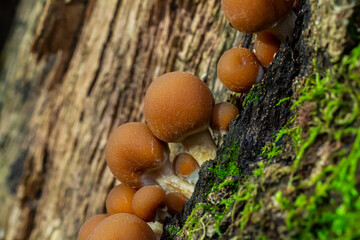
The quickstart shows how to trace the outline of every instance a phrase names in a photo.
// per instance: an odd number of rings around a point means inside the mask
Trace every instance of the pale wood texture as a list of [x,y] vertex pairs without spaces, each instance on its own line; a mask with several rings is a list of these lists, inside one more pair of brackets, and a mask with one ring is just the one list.
[[[7,202],[1,209],[9,220],[0,223],[7,240],[20,239],[74,239],[81,224],[89,217],[96,213],[103,213],[105,197],[115,181],[105,164],[104,149],[109,134],[114,127],[129,121],[143,121],[143,99],[147,86],[158,76],[166,72],[177,70],[190,72],[205,80],[219,102],[224,100],[228,94],[216,78],[216,63],[222,52],[239,43],[244,37],[232,29],[225,20],[220,8],[220,1],[212,0],[108,0],[104,1],[92,0],[49,0],[45,1],[23,0],[20,4],[13,32],[3,54],[4,63],[1,72],[0,138],[4,139],[0,149],[1,179],[0,197]],[[22,177],[15,197],[6,190],[9,184],[7,177],[14,168],[24,163],[24,171],[15,172]]]

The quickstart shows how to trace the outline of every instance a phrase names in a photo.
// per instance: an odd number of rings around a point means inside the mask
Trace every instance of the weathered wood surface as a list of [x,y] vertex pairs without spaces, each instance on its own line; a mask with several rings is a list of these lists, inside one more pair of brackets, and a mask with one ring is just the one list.
[[104,1],[90,0],[49,0],[45,1],[23,0],[20,4],[13,29],[2,56],[4,60],[1,70],[0,87],[0,162],[1,166],[0,197],[4,202],[0,210],[5,217],[0,223],[2,234],[0,238],[13,239],[74,239],[82,222],[91,215],[104,212],[104,201],[107,193],[115,181],[104,161],[104,148],[110,131],[119,124],[130,121],[143,121],[143,99],[147,86],[158,76],[169,71],[184,70],[203,78],[219,101],[227,97],[227,93],[216,78],[216,63],[222,52],[241,41],[242,36],[231,29],[221,13],[220,1],[212,0],[183,1],[179,0],[108,0]]

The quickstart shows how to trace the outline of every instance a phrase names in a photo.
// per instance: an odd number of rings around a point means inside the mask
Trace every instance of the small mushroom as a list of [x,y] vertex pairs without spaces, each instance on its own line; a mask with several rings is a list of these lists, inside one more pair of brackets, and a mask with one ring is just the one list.
[[128,186],[124,184],[120,184],[112,189],[109,193],[106,199],[106,209],[109,215],[112,215],[118,213],[131,213],[133,214],[134,212],[132,208],[132,202],[134,195],[135,194],[137,190]]
[[155,215],[156,209],[164,205],[165,199],[166,196],[164,191],[158,186],[154,185],[155,186],[145,186],[141,188],[135,193],[132,204],[132,207],[136,216],[147,222],[153,220]]
[[216,104],[213,110],[211,125],[213,131],[215,135],[221,134],[222,137],[226,132],[230,131],[229,130],[229,126],[231,121],[235,119],[238,114],[239,116],[239,111],[237,107],[232,104],[228,102],[223,102]]
[[210,133],[208,129],[211,118],[212,109],[214,104],[214,98],[210,90],[201,79],[188,73],[180,72],[172,72],[163,75],[151,83],[146,93],[144,104],[144,110],[146,122],[153,133],[160,139],[165,142],[180,142],[184,147],[197,161],[200,166],[205,161],[215,157],[217,148],[213,141]]
[[188,201],[188,197],[187,199],[183,194],[177,192],[173,192],[168,194],[167,193],[165,203],[167,207],[169,213],[173,215],[176,214],[181,214],[182,211],[184,207],[186,201]]
[[125,213],[119,213],[110,216],[105,219],[99,223],[91,233],[87,239],[88,240],[156,240],[156,236],[150,227],[142,220],[136,216],[131,214]]
[[196,161],[190,154],[186,153],[180,153],[175,157],[173,162],[174,170],[176,174],[182,177],[187,178],[193,173],[199,169],[199,167]]
[[235,47],[225,52],[221,57],[218,62],[217,69],[218,76],[221,82],[230,90],[234,92],[241,93],[246,93],[250,90],[253,85],[261,79],[263,74],[263,70],[258,60],[254,54],[248,49],[239,47]]
[[143,123],[132,122],[121,125],[113,131],[108,140],[105,151],[105,157],[108,165],[111,171],[118,180],[127,185],[136,188],[146,185],[153,185],[157,183],[163,188],[168,191],[178,191],[188,196],[192,194],[194,186],[174,173],[171,163],[168,161],[169,155],[169,150],[167,144],[161,141],[152,133],[147,125]]
[[254,43],[254,47],[253,51],[256,56],[264,67],[268,67],[273,60],[274,59],[274,55],[279,51],[281,42],[278,39],[275,35],[269,32],[265,31],[259,34],[255,39]]
[[287,14],[291,10],[294,5],[294,0],[227,0],[221,0],[221,5],[224,12],[226,18],[234,28],[241,32],[252,33],[260,32],[274,25]]
[[100,214],[92,217],[85,221],[81,227],[78,234],[77,240],[87,240],[88,237],[97,225],[109,215],[106,214]]

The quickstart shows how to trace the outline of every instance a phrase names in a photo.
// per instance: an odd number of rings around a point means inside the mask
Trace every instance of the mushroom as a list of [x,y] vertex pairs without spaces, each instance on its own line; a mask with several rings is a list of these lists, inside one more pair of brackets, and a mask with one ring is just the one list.
[[221,0],[221,5],[224,12],[226,18],[230,23],[233,27],[239,31],[249,33],[253,33],[262,31],[274,25],[281,19],[286,16],[287,13],[290,12],[294,4],[294,0],[227,0]]
[[153,133],[161,140],[165,142],[180,142],[184,147],[197,161],[200,166],[205,161],[215,157],[217,148],[213,141],[210,133],[208,129],[211,117],[212,110],[214,103],[214,98],[210,90],[202,80],[188,73],[180,72],[171,72],[161,76],[152,83],[147,90],[144,102],[144,110],[146,122]]
[[105,219],[99,223],[91,233],[87,239],[88,240],[156,240],[156,236],[150,227],[142,220],[136,216],[128,213],[120,213],[109,216]]
[[199,169],[199,167],[196,161],[190,154],[186,153],[179,153],[174,159],[173,164],[174,170],[176,174],[182,177],[187,178],[192,174]]
[[166,196],[164,191],[158,186],[154,185],[155,186],[145,186],[139,189],[135,194],[132,203],[132,207],[136,216],[147,222],[151,221],[153,220],[155,215],[156,209],[164,205],[165,199]]
[[182,194],[177,192],[173,192],[166,195],[165,203],[167,207],[169,213],[173,215],[176,214],[180,214],[182,211],[184,207],[185,202],[188,201],[188,198]]
[[173,162],[173,165],[175,173],[180,176],[187,179],[187,181],[194,184],[198,181],[199,175],[198,173],[199,167],[195,158],[193,158],[190,154],[186,153],[181,153],[176,156]]
[[88,237],[95,227],[103,220],[109,215],[105,214],[100,214],[92,217],[85,221],[81,227],[78,234],[77,240],[87,240]]
[[109,215],[112,215],[118,213],[131,213],[133,214],[134,212],[132,208],[132,202],[134,195],[135,194],[137,190],[130,187],[124,184],[120,184],[112,189],[109,193],[106,199],[106,209]]
[[222,137],[225,133],[229,131],[229,126],[231,121],[235,119],[238,114],[239,116],[239,111],[237,107],[232,104],[228,102],[222,102],[215,105],[213,111],[211,125],[214,135],[218,135],[220,133]]
[[253,51],[256,56],[264,67],[268,67],[273,60],[274,59],[274,55],[279,51],[281,42],[278,39],[275,35],[267,31],[264,31],[257,35],[254,42],[254,47]]
[[250,90],[253,85],[261,79],[263,74],[263,70],[258,60],[254,54],[248,49],[239,47],[235,47],[225,52],[221,57],[218,62],[217,69],[218,76],[221,82],[230,90],[239,93],[246,93]]
[[180,177],[175,175],[171,164],[168,160],[169,156],[169,150],[167,144],[161,141],[152,133],[147,125],[143,123],[132,122],[121,125],[113,131],[108,140],[105,151],[105,155],[106,161],[111,171],[116,178],[126,185],[136,188],[146,185],[153,185],[157,183],[163,188],[168,191],[179,191],[188,196],[192,194],[194,186]]

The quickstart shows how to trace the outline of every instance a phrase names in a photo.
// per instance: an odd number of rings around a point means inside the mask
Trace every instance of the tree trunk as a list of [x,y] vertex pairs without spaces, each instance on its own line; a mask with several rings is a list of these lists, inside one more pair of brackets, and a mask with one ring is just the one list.
[[[0,221],[0,239],[74,239],[82,223],[92,215],[105,212],[105,197],[116,181],[105,164],[104,150],[109,133],[118,125],[131,121],[143,121],[143,97],[148,86],[157,76],[170,71],[186,71],[201,77],[211,89],[217,102],[229,99],[229,93],[218,80],[216,74],[216,63],[224,51],[240,43],[248,47],[252,36],[236,32],[226,21],[221,10],[220,1],[212,0],[102,0],[24,0],[19,3],[14,26],[3,51],[0,73],[0,199],[5,199],[0,211],[6,217]],[[220,151],[217,160],[221,162],[220,156],[229,146],[238,145],[237,167],[241,170],[233,177],[238,181],[249,173],[260,159],[261,148],[271,141],[272,134],[282,128],[291,116],[289,101],[275,107],[280,100],[298,94],[292,89],[293,83],[310,75],[313,69],[312,59],[316,59],[320,70],[331,65],[330,59],[338,60],[359,42],[350,37],[350,26],[358,24],[359,3],[352,1],[301,1],[293,41],[284,43],[278,55],[259,86],[251,91],[258,94],[258,100],[248,105],[241,105],[242,111]],[[204,182],[214,181],[220,184],[223,180],[207,170],[216,164],[212,161],[202,167],[201,176],[192,199],[188,202],[183,216],[168,221],[179,230],[197,205],[205,202],[209,188]],[[240,234],[229,218],[222,231],[227,234],[225,240]],[[209,221],[207,227],[197,232],[205,234],[206,238],[217,238],[220,234],[210,230],[215,224]],[[189,234],[186,230],[172,237],[186,238]],[[236,190],[222,190],[221,198]],[[163,238],[170,238],[168,224]],[[172,145],[173,155],[177,150],[177,145]],[[242,95],[240,102],[246,97]]]
[[143,99],[147,86],[158,76],[166,72],[178,70],[187,71],[202,77],[213,91],[218,101],[226,98],[224,87],[216,79],[216,62],[222,52],[240,41],[241,37],[233,31],[223,18],[219,4],[215,1],[161,1],[157,0],[141,1],[118,1],[114,0],[104,1],[74,1],[51,0],[39,2],[25,0],[20,4],[12,34],[6,46],[1,80],[3,84],[1,91],[1,135],[3,144],[1,149],[2,175],[2,186],[8,186],[16,196],[1,191],[8,203],[0,210],[10,216],[5,239],[73,239],[84,220],[93,214],[103,212],[105,197],[115,181],[104,161],[104,148],[110,131],[120,124],[130,121],[143,121]]

